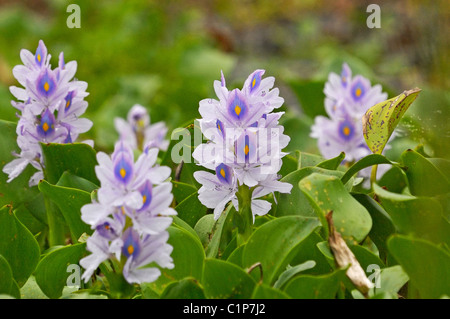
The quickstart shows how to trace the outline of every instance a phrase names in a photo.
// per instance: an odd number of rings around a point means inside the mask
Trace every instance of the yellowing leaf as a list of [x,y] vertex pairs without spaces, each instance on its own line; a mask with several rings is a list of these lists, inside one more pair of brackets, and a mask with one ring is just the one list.
[[372,106],[365,114],[362,119],[364,137],[369,148],[376,154],[381,154],[395,128],[406,111],[412,103],[417,97],[421,89],[416,88],[411,90],[407,90],[395,97]]

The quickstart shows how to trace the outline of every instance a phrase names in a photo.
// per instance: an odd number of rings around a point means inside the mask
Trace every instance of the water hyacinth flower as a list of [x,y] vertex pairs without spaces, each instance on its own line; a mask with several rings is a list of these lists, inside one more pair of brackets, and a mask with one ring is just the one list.
[[[40,40],[35,54],[25,49],[21,50],[20,55],[23,65],[18,65],[13,68],[13,74],[22,87],[11,86],[10,91],[17,100],[10,102],[18,111],[17,115],[19,119],[16,131],[18,136],[17,141],[21,153],[13,153],[17,158],[4,166],[3,170],[8,176],[8,183],[15,178],[30,164],[39,170],[31,178],[29,182],[30,186],[36,185],[43,177],[42,168],[43,170],[42,151],[39,143],[71,143],[76,141],[80,134],[87,132],[92,126],[92,121],[81,117],[87,108],[88,104],[84,99],[87,95],[87,83],[74,79],[77,67],[76,60],[65,63],[63,53],[59,54],[58,66],[52,70],[50,63],[51,58],[43,41]],[[93,141],[85,141],[88,145],[93,145]]]
[[249,198],[253,222],[255,215],[265,215],[270,209],[272,204],[259,198],[275,191],[289,193],[293,185],[279,182],[271,184],[271,191],[265,191],[268,176],[277,181],[281,177],[276,175],[281,167],[281,158],[287,154],[281,151],[288,145],[290,138],[283,133],[284,129],[279,120],[284,112],[272,112],[283,104],[284,99],[280,97],[278,88],[274,88],[275,77],[263,78],[265,70],[255,70],[246,80],[242,89],[228,90],[223,73],[220,81],[214,81],[214,89],[218,99],[204,99],[199,102],[199,112],[202,118],[198,120],[203,134],[209,142],[199,145],[194,151],[193,156],[199,165],[216,172],[215,174],[202,171],[194,172],[194,178],[203,185],[199,190],[199,200],[206,206],[214,209],[214,218],[218,219],[226,205],[230,200],[238,211],[239,203],[240,187],[246,187],[249,191]]
[[138,149],[142,151],[147,151],[151,148],[157,148],[163,151],[167,150],[169,143],[165,138],[168,130],[164,122],[159,122],[150,124],[150,117],[145,107],[136,103],[130,110],[127,115],[127,120],[120,118],[114,118],[114,124],[116,129],[119,134],[121,139],[125,141],[134,149]]
[[[357,161],[372,153],[364,140],[362,122],[362,117],[370,107],[387,99],[387,94],[382,92],[381,85],[377,84],[372,87],[369,80],[360,75],[352,76],[352,71],[348,65],[344,62],[340,76],[332,72],[329,76],[324,88],[325,98],[325,107],[328,117],[322,116],[316,116],[314,125],[311,128],[310,136],[317,139],[319,150],[324,158],[328,159],[338,156],[341,152],[345,152],[345,157],[344,162],[349,163]],[[359,171],[362,177],[370,177],[370,168]],[[380,176],[390,167],[387,165],[380,165],[378,172]]]
[[80,264],[86,269],[83,278],[87,281],[98,266],[107,259],[114,259],[118,261],[123,261],[123,274],[126,280],[130,283],[152,282],[161,274],[157,268],[140,268],[154,261],[161,267],[174,268],[170,255],[173,248],[167,243],[168,235],[166,230],[172,223],[172,216],[177,214],[170,206],[173,200],[172,184],[168,179],[171,172],[169,167],[155,165],[158,152],[158,148],[150,148],[147,152],[143,152],[135,162],[133,150],[130,145],[121,139],[115,145],[114,151],[111,156],[99,151],[97,155],[98,166],[94,168],[101,185],[97,193],[97,200],[82,207],[81,212],[83,221],[91,226],[94,231],[93,235],[87,239],[87,248],[92,254],[81,260]]

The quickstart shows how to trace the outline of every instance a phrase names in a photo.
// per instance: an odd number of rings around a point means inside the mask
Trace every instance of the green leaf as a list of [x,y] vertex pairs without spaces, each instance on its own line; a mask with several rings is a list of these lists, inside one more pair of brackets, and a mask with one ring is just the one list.
[[298,251],[297,248],[302,241],[319,226],[319,221],[315,218],[311,218],[299,216],[288,216],[275,219],[265,223],[252,234],[244,248],[242,259],[243,267],[249,267],[258,262],[261,263],[263,271],[263,282],[267,284],[272,284],[279,275],[291,261]]
[[333,218],[336,229],[340,232],[342,236],[348,243],[357,242],[361,242],[368,234],[372,226],[372,221],[370,216],[365,207],[363,206],[349,194],[341,180],[333,176],[314,173],[300,181],[299,186],[302,191],[309,199],[321,221],[327,232],[327,222],[325,217],[328,212],[333,211]]
[[281,179],[280,181],[289,183],[294,186],[289,194],[279,193],[277,197],[277,204],[275,207],[274,215],[280,217],[282,216],[297,215],[309,217],[314,217],[316,216],[313,208],[305,195],[298,187],[298,183],[304,178],[315,172],[333,176],[341,177],[343,173],[333,170],[329,170],[322,168],[308,166],[310,167],[305,167],[290,173]]
[[59,180],[56,185],[59,186],[78,189],[89,193],[99,188],[99,186],[81,177],[72,174],[67,171],[65,172],[64,172]]
[[97,185],[100,185],[95,172],[95,166],[97,165],[96,152],[92,147],[84,143],[62,144],[53,144],[55,143],[45,144],[41,144],[45,166],[44,175],[47,181],[52,184],[56,184],[64,172],[68,171],[72,174],[83,178]]
[[416,89],[405,91],[401,94],[395,97],[377,104],[369,108],[363,117],[362,121],[363,125],[363,134],[369,148],[376,154],[381,154],[387,144],[390,137],[403,115],[416,98],[421,90],[416,88]]
[[229,262],[217,259],[207,258],[205,261],[203,276],[201,281],[204,288],[205,296],[211,299],[245,299],[251,297],[255,284],[255,282],[250,275],[246,273],[243,269]]
[[397,165],[397,164],[391,161],[384,156],[379,154],[371,154],[369,155],[364,157],[352,165],[345,173],[341,178],[342,183],[345,184],[358,172],[363,169],[374,165],[382,164],[386,164]]
[[194,193],[197,193],[197,188],[190,184],[179,182],[172,180],[173,187],[172,190],[175,200],[178,203],[182,202],[185,199]]
[[405,234],[411,234],[417,237],[429,240],[437,244],[444,243],[450,246],[450,222],[444,217],[442,207],[438,201],[432,198],[422,197],[416,197],[409,195],[398,194],[389,192],[374,184],[374,191],[378,198],[380,203],[388,213],[400,233]]
[[[375,286],[372,290],[371,294],[375,296],[384,293],[386,293],[396,298],[399,291],[409,280],[408,276],[400,265],[390,267],[381,269],[379,272],[379,279],[374,282]],[[378,287],[376,285],[378,282]]]
[[342,151],[339,155],[334,158],[329,159],[319,163],[315,166],[318,167],[331,170],[336,170],[345,158],[345,153],[343,152]]
[[0,254],[8,261],[13,273],[13,277],[19,286],[23,286],[34,270],[39,260],[40,249],[36,240],[29,230],[19,221],[13,213],[11,206],[7,205],[0,208]]
[[393,256],[400,264],[409,277],[411,282],[418,290],[420,298],[429,299],[441,298],[445,295],[450,296],[450,254],[442,248],[432,243],[422,239],[418,239],[401,235],[395,235],[388,240],[388,247]]
[[312,268],[316,265],[316,261],[310,260],[298,265],[294,266],[293,267],[288,265],[287,269],[279,276],[277,280],[272,287],[277,288],[282,288],[284,284],[290,280],[293,277],[299,273]]
[[373,222],[372,227],[369,233],[370,238],[376,245],[382,260],[386,261],[388,253],[387,246],[386,242],[389,237],[396,232],[396,228],[393,223],[389,215],[383,208],[383,207],[369,196],[365,194],[351,194],[355,199],[366,208],[370,215]]
[[444,172],[439,169],[429,160],[420,154],[413,150],[408,150],[403,152],[400,159],[405,167],[406,173],[409,183],[411,194],[418,196],[433,196],[443,194],[450,192],[450,171]]
[[70,272],[67,271],[67,267],[72,264],[78,264],[80,259],[86,254],[86,243],[79,243],[77,244],[65,246],[52,251],[43,257],[36,268],[35,277],[37,283],[41,289],[48,297],[53,299],[61,297],[63,290],[66,285]]
[[91,197],[90,193],[78,189],[58,186],[56,185],[52,185],[43,179],[39,184],[39,188],[42,193],[53,201],[59,209],[69,227],[72,237],[73,242],[77,242],[80,237],[83,233],[92,234],[92,229],[85,223],[81,219],[81,207],[91,202]]
[[206,257],[215,257],[222,254],[231,238],[231,229],[233,225],[232,221],[235,211],[234,207],[231,203],[221,215],[218,220],[214,220],[213,214],[208,214],[201,218],[196,224],[194,228],[200,238],[205,249]]
[[334,299],[341,285],[345,278],[346,269],[341,269],[329,274],[317,276],[307,275],[299,275],[288,282],[284,290],[290,297],[297,299]]
[[7,260],[1,255],[0,256],[0,279],[1,277],[0,284],[0,295],[3,294],[10,295],[13,284],[14,279],[13,278],[13,274],[10,266]]
[[186,198],[175,207],[179,217],[192,227],[195,227],[195,225],[201,217],[202,218],[206,213],[208,209],[199,201],[197,191]]
[[162,299],[205,299],[205,295],[197,280],[194,278],[186,278],[179,281],[170,283],[163,292],[160,297]]
[[48,298],[42,291],[36,282],[36,280],[34,276],[30,276],[26,283],[21,287],[20,292],[22,299],[48,299]]
[[168,227],[169,237],[168,242],[173,248],[171,255],[175,267],[172,269],[161,268],[161,276],[154,282],[140,285],[149,288],[158,294],[162,293],[169,283],[181,280],[187,277],[191,277],[201,281],[203,270],[203,262],[205,258],[205,254],[202,246],[197,236],[195,236],[183,229],[172,226]]
[[257,283],[259,284],[256,284],[255,288],[251,297],[253,299],[290,299],[290,297],[284,292],[276,288],[267,285],[262,283]]

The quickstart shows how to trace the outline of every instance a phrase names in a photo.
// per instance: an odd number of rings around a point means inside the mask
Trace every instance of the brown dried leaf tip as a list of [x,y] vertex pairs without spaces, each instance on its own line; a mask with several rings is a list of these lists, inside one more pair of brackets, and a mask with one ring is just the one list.
[[335,258],[336,263],[339,268],[348,268],[346,275],[361,293],[367,298],[369,289],[374,287],[373,283],[368,279],[364,271],[352,252],[349,248],[339,232],[336,231],[334,225],[332,218],[332,210],[326,216],[329,228],[329,244],[332,252]]

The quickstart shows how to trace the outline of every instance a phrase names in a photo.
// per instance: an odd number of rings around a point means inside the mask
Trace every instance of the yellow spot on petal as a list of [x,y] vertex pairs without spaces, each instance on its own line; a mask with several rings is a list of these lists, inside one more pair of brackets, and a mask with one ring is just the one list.
[[47,93],[49,91],[50,87],[49,88],[49,84],[50,83],[46,82],[44,84],[44,89]]
[[362,93],[362,92],[361,88],[357,88],[355,93],[358,98]]
[[248,156],[249,150],[249,146],[247,145],[245,145],[244,151],[246,156],[247,154]]
[[110,226],[106,224],[104,228],[107,230],[111,229],[110,228]]
[[124,208],[122,205],[121,210],[122,214],[125,215],[126,213]]
[[343,132],[345,136],[348,136],[350,133],[350,128],[347,126],[346,125],[343,129]]
[[252,88],[255,86],[256,82],[256,78],[254,78],[252,82]]
[[49,125],[45,122],[44,121],[43,127],[42,127],[45,133],[46,132],[47,132],[49,128]]
[[120,172],[121,177],[124,178],[125,178],[126,174],[126,170],[123,168],[121,168],[119,174]]
[[145,195],[143,195],[143,204],[145,204],[147,200],[147,196]]
[[134,249],[133,245],[129,245],[127,248],[128,254],[131,255],[133,254],[134,250]]
[[39,54],[38,53],[37,58],[38,62],[41,62],[41,55]]
[[234,111],[235,109],[235,113],[239,116],[241,112],[241,107],[240,109],[239,105],[236,105]]
[[224,178],[225,178],[226,174],[223,168],[220,170],[221,177],[222,176]]
[[70,104],[70,100],[69,99],[66,103],[65,109],[66,107],[66,109],[69,108]]

